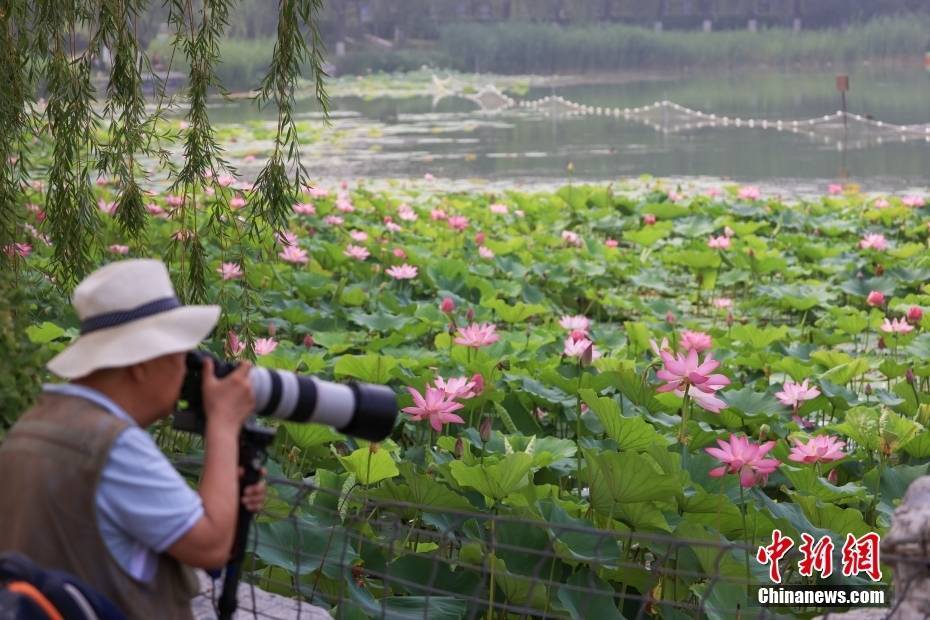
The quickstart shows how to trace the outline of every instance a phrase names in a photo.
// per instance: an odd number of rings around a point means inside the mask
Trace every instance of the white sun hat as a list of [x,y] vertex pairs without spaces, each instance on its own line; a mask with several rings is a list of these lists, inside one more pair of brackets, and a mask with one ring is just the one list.
[[220,313],[220,306],[183,306],[177,298],[166,267],[161,261],[152,259],[133,259],[113,262],[92,273],[76,287],[71,301],[81,322],[81,334],[73,343],[50,361],[47,366],[53,373],[67,379],[81,378],[98,369],[128,366],[173,353],[184,352],[196,348],[215,326]]

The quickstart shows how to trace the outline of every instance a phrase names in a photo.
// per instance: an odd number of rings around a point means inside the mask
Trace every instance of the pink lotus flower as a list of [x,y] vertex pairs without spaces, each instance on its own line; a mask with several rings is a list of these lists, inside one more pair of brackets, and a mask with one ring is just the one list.
[[366,248],[354,245],[348,245],[344,251],[344,255],[348,257],[356,260],[363,261],[367,259],[370,255],[369,251]]
[[726,407],[726,403],[715,397],[714,393],[729,384],[730,380],[722,374],[711,374],[720,364],[708,353],[703,362],[699,363],[698,352],[692,349],[685,354],[677,354],[673,356],[671,352],[659,351],[665,366],[657,372],[657,377],[667,383],[658,388],[657,392],[672,392],[677,396],[682,398],[687,394],[700,406],[706,410],[717,413]]
[[356,211],[351,201],[348,197],[341,197],[337,199],[337,200],[335,205],[336,209],[344,213],[348,213]]
[[485,385],[483,377],[480,373],[475,373],[471,378],[471,382],[473,382],[474,386],[473,390],[476,396],[477,396],[483,393],[485,388]]
[[874,201],[872,206],[877,209],[883,209],[887,208],[891,205],[888,200],[880,197]]
[[447,224],[454,230],[460,231],[464,231],[468,226],[469,222],[467,217],[459,215],[448,217]]
[[609,248],[617,248],[619,244],[617,240],[612,238],[609,238],[605,240],[605,246]]
[[663,338],[660,344],[654,339],[650,339],[650,346],[652,351],[658,356],[660,356],[662,351],[671,351],[670,345],[668,339],[669,338]]
[[494,252],[485,246],[481,246],[479,249],[479,254],[481,258],[488,260],[493,259],[495,255]]
[[843,194],[844,189],[842,184],[830,184],[828,187],[828,195],[839,195]]
[[434,382],[435,387],[444,391],[448,398],[466,400],[472,398],[477,395],[475,381],[466,377],[454,377],[446,381],[440,376],[437,376]]
[[217,272],[221,275],[223,280],[229,280],[241,278],[243,274],[241,267],[239,264],[232,262],[223,262],[219,268],[217,268]]
[[474,348],[479,348],[490,345],[498,341],[500,337],[496,332],[496,325],[488,322],[483,324],[472,324],[458,330],[454,342],[457,344]]
[[685,351],[693,350],[700,353],[712,347],[712,340],[711,336],[703,332],[684,330],[681,335],[680,344]]
[[436,179],[435,178],[431,173],[428,173],[424,174],[424,180],[428,181],[432,181]]
[[368,240],[369,236],[366,232],[362,231],[355,230],[350,232],[350,236],[354,241],[359,242],[364,242]]
[[765,485],[768,476],[780,466],[780,462],[776,459],[768,459],[762,458],[775,447],[776,441],[770,441],[760,445],[750,441],[744,436],[731,435],[728,441],[717,439],[718,447],[709,447],[704,450],[723,464],[723,466],[710,470],[709,475],[713,477],[722,477],[727,474],[738,474],[741,487],[748,488],[761,483]]
[[323,198],[328,197],[329,191],[323,188],[319,187],[307,187],[306,190],[309,195],[314,198]]
[[907,319],[909,323],[915,324],[919,323],[922,319],[923,315],[923,311],[921,307],[916,306],[912,306],[907,313]]
[[732,299],[728,298],[715,298],[712,303],[716,308],[721,309],[725,309],[732,308],[733,304]]
[[461,409],[463,405],[449,398],[443,389],[432,387],[427,387],[424,395],[409,386],[407,389],[414,401],[414,406],[404,408],[401,410],[411,416],[412,421],[428,420],[431,426],[435,431],[440,432],[444,424],[452,423],[464,424],[464,419],[451,412]]
[[561,238],[568,246],[581,247],[583,243],[581,237],[576,233],[568,230],[562,232]]
[[4,246],[3,251],[9,257],[18,256],[22,258],[28,257],[32,251],[32,246],[27,243],[14,243]]
[[788,458],[793,461],[810,464],[834,461],[844,458],[846,454],[843,450],[846,444],[835,437],[827,435],[812,436],[806,445],[797,439],[793,439],[794,445]]
[[643,221],[644,225],[649,226],[653,225],[657,222],[657,217],[653,214],[645,214],[643,217]]
[[342,217],[335,215],[329,215],[324,218],[324,223],[333,226],[340,226],[344,223],[344,219]]
[[398,215],[401,220],[406,221],[416,221],[418,217],[417,213],[408,206],[406,205],[401,205],[398,210]]
[[146,204],[146,209],[148,213],[156,217],[164,216],[165,212],[163,208],[157,204],[153,203]]
[[294,245],[289,245],[284,248],[284,250],[277,255],[284,261],[296,264],[305,264],[309,262],[309,258],[306,251]]
[[914,208],[918,208],[924,206],[925,202],[924,198],[919,196],[914,195],[910,195],[903,198],[902,203],[906,206]]
[[315,343],[312,334],[306,334],[303,340],[303,345],[308,349],[313,347]]
[[744,200],[749,200],[753,201],[758,200],[761,196],[761,192],[758,187],[752,186],[741,187],[738,193],[739,199]]
[[882,332],[889,333],[902,334],[910,332],[914,330],[914,327],[906,322],[904,318],[890,320],[886,317],[880,327]]
[[278,342],[272,338],[260,338],[255,340],[253,350],[257,356],[261,356],[269,354],[277,348]]
[[113,244],[108,247],[108,251],[115,254],[122,255],[128,254],[129,250],[129,247],[125,245]]
[[285,246],[296,246],[298,241],[297,235],[290,231],[281,231],[276,234],[276,238],[278,242]]
[[217,177],[217,183],[222,187],[228,187],[233,185],[236,181],[236,177],[228,174],[224,174]]
[[385,270],[385,273],[395,279],[400,280],[408,280],[416,278],[418,274],[418,268],[405,263],[399,266],[395,266]]
[[406,252],[401,248],[394,248],[392,251],[393,256],[402,260],[406,260],[407,256]]
[[439,221],[440,220],[444,220],[448,217],[445,211],[441,209],[433,209],[430,214],[431,219]]
[[440,309],[442,313],[449,314],[454,312],[456,306],[454,300],[450,297],[445,297],[440,304]]
[[776,393],[775,396],[783,405],[791,407],[796,410],[802,402],[814,399],[820,395],[820,390],[815,386],[809,386],[807,378],[801,383],[797,383],[790,380],[785,381],[782,391]]
[[678,202],[684,200],[685,196],[677,191],[672,190],[668,192],[667,196],[669,201],[674,202]]
[[601,355],[594,347],[593,342],[583,336],[576,338],[574,333],[566,338],[563,344],[563,355],[569,357],[582,358],[585,354],[589,354],[591,359],[599,358]]
[[108,215],[113,216],[116,212],[118,208],[118,204],[115,202],[108,202],[101,198],[98,201],[98,209]]
[[486,239],[485,233],[483,232],[478,232],[475,236],[474,240],[476,244],[480,246],[484,244]]
[[245,342],[241,341],[236,333],[230,330],[227,335],[226,344],[226,350],[229,357],[235,358],[241,355],[244,351],[246,346]]
[[886,238],[881,234],[866,234],[859,243],[859,247],[862,249],[873,249],[878,251],[882,251],[886,250],[888,246]]
[[293,207],[294,212],[300,215],[316,215],[316,209],[314,205],[310,203],[295,203]]
[[715,198],[720,197],[723,193],[722,189],[716,187],[712,187],[704,190],[704,195],[711,198]]
[[230,208],[238,210],[246,206],[247,202],[245,198],[237,194],[237,195],[231,198],[229,202]]
[[181,206],[184,202],[184,198],[185,197],[171,194],[166,197],[166,202],[169,206],[173,207],[177,207]]
[[871,291],[868,295],[866,300],[867,304],[871,306],[876,307],[882,306],[885,302],[885,297],[883,293],[879,291]]
[[559,324],[562,328],[572,331],[580,331],[586,334],[590,326],[590,322],[588,318],[582,315],[566,315],[561,317]]
[[716,249],[724,250],[730,248],[731,244],[730,238],[725,235],[723,235],[716,237],[710,237],[707,244],[709,248]]
[[508,213],[509,209],[507,205],[499,203],[494,203],[489,206],[490,211],[495,214],[500,215],[504,215]]
[[386,231],[391,232],[400,232],[403,228],[397,224],[393,222],[390,221],[385,224]]

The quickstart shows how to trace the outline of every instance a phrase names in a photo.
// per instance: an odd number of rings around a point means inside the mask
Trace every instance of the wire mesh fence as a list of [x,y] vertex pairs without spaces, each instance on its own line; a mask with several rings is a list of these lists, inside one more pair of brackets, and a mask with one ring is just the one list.
[[[350,479],[339,487],[338,480],[294,480],[271,476],[269,505],[253,526],[243,570],[244,579],[255,587],[329,609],[334,618],[627,618],[773,618],[810,617],[828,610],[820,608],[764,608],[757,604],[756,588],[768,582],[768,568],[756,561],[758,546],[731,542],[707,529],[689,528],[670,533],[631,531],[612,521],[612,528],[592,527],[583,514],[572,514],[553,498],[528,498],[526,506],[495,506],[487,512],[443,506],[443,497],[434,497],[435,502],[394,500],[381,488],[367,488]],[[815,584],[789,568],[784,574],[784,584]],[[920,562],[911,557],[887,556],[883,562]],[[262,609],[253,607],[245,616],[264,617]],[[790,566],[798,557],[787,555],[783,565]],[[919,578],[912,575],[905,591]],[[299,603],[292,614],[301,615]]]

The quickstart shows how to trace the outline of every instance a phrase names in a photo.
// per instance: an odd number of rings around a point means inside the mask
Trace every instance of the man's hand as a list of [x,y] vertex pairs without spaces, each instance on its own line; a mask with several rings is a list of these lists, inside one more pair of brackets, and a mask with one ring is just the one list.
[[239,429],[254,411],[255,405],[255,399],[249,379],[249,373],[252,366],[247,362],[243,362],[232,373],[221,379],[215,378],[213,360],[208,357],[204,359],[202,389],[205,413],[209,423],[216,423],[220,426]]
[[[261,474],[262,478],[256,483],[247,487],[243,490],[242,503],[246,510],[253,513],[259,512],[263,507],[266,500],[267,490],[267,486],[264,478],[267,472],[263,467]],[[239,471],[240,478],[244,474],[244,470],[240,466]]]

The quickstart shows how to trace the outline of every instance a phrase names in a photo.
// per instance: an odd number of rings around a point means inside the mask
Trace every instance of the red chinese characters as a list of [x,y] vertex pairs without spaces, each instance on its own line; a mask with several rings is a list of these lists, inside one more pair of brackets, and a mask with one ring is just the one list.
[[[876,533],[868,533],[858,538],[851,533],[847,535],[841,551],[842,572],[844,576],[857,576],[863,573],[876,582],[880,581],[882,576],[880,565],[880,536]],[[817,539],[806,533],[801,533],[802,542],[798,548],[801,557],[798,563],[798,574],[805,577],[818,576],[825,579],[833,575],[835,542],[827,535]],[[794,547],[795,542],[791,537],[783,535],[781,531],[776,529],[772,534],[772,544],[758,548],[756,559],[762,565],[769,564],[769,578],[774,583],[781,583],[782,578],[778,562]]]
[[863,572],[874,581],[880,581],[882,575],[880,567],[880,536],[876,533],[868,533],[858,538],[849,532],[842,549],[842,572],[844,576],[856,576]]
[[834,544],[829,536],[824,536],[815,542],[814,538],[806,533],[801,533],[802,543],[798,548],[803,557],[798,563],[800,575],[811,577],[815,569],[822,578],[828,578],[833,572],[833,556]]
[[770,580],[774,583],[781,583],[781,574],[778,562],[794,545],[794,541],[789,537],[783,536],[780,530],[775,529],[772,534],[772,541],[771,545],[759,547],[757,554],[757,561],[761,564],[769,563],[769,574]]

